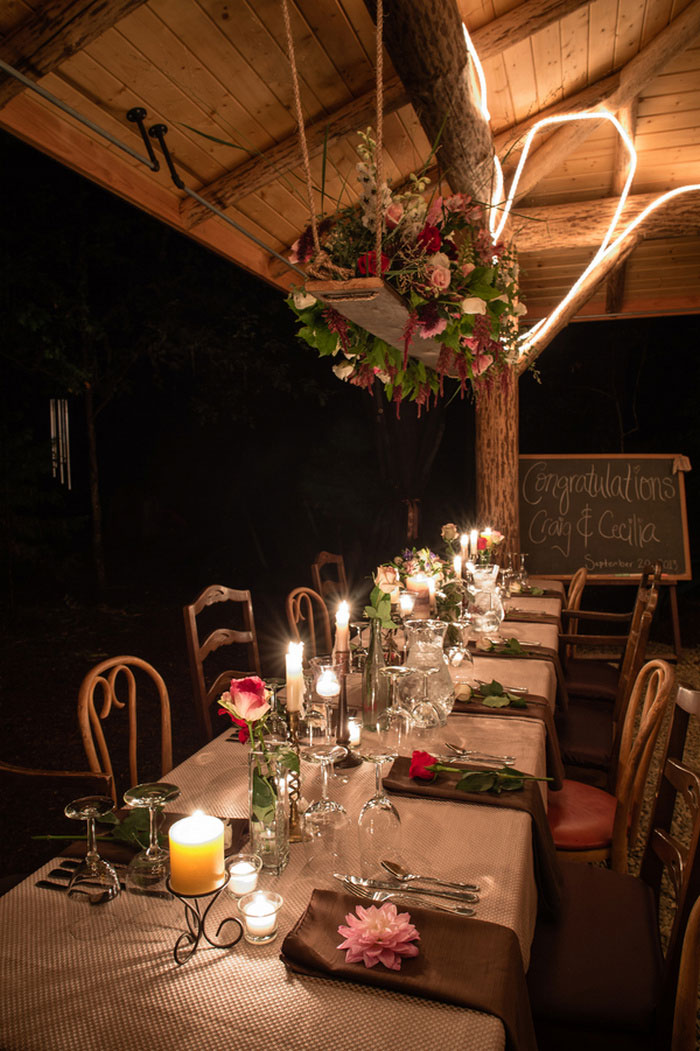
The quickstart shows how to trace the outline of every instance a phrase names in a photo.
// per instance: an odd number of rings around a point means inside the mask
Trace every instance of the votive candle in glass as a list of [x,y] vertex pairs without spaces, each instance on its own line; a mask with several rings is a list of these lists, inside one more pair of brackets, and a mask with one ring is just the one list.
[[262,867],[262,860],[258,854],[240,853],[229,859],[229,892],[235,896],[242,896],[256,890],[259,873]]
[[355,718],[350,718],[348,721],[349,743],[350,747],[358,747],[361,741],[361,722]]
[[273,892],[257,890],[244,896],[238,901],[238,907],[243,917],[245,940],[252,944],[263,944],[271,941],[276,937],[278,926],[278,915],[284,899],[279,895]]

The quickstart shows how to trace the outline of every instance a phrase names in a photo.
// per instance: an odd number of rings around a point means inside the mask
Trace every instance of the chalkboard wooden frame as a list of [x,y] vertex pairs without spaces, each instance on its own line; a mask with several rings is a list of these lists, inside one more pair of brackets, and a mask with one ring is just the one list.
[[[520,456],[519,496],[521,550],[528,553],[527,565],[530,572],[556,579],[568,580],[581,565],[587,565],[589,581],[633,581],[639,579],[643,563],[662,561],[664,582],[692,579],[683,469],[673,472],[673,464],[686,459],[677,454],[525,454]],[[567,475],[556,470],[565,463],[586,468]],[[663,522],[665,536],[662,549],[659,527]],[[649,475],[639,474],[644,463],[650,467]],[[644,497],[646,493],[654,493],[654,504]],[[607,531],[604,539],[598,534],[603,528]],[[656,516],[651,516],[650,509],[659,511]],[[670,480],[677,483],[672,493]]]

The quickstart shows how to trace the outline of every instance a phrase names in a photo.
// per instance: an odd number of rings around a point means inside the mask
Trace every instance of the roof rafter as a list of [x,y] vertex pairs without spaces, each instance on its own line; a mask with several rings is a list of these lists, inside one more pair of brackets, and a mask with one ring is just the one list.
[[482,62],[519,43],[564,17],[589,4],[590,0],[526,0],[521,4],[476,30],[469,34]]

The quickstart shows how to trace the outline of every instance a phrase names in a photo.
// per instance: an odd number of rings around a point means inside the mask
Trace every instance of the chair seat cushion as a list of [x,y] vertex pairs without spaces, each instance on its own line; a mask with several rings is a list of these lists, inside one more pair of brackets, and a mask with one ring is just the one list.
[[619,678],[619,670],[608,662],[604,661],[570,658],[566,664],[565,679],[569,695],[605,699],[611,701],[615,700]]
[[[556,921],[538,920],[532,946],[531,961],[527,977],[533,1017],[552,1023],[571,1027],[579,1036],[597,1030],[616,1030],[620,1047],[627,1046],[621,1039],[623,1032],[647,1033],[653,1028],[656,1006],[659,1001],[663,960],[659,939],[655,905],[651,889],[640,879],[593,866],[563,862],[561,866],[563,885],[561,912]],[[589,1046],[599,1048],[600,1044],[593,1039]],[[575,1046],[563,1041],[561,1048]]]
[[562,850],[588,850],[604,848],[611,845],[616,803],[615,797],[590,785],[566,779],[560,791],[549,793],[547,816],[556,848]]
[[591,767],[607,771],[611,765],[613,738],[613,708],[607,701],[578,699],[572,698],[569,702],[567,712],[557,712],[556,723],[563,763],[581,767]]

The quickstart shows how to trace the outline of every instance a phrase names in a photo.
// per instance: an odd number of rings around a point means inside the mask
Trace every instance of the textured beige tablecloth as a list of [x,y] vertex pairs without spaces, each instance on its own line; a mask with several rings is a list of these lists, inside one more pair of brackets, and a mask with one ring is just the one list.
[[[314,886],[337,885],[309,866],[305,844],[293,845],[290,864],[280,878],[266,876],[262,882],[284,896],[279,940],[257,948],[242,942],[230,952],[202,947],[184,967],[175,966],[170,952],[184,922],[181,904],[124,896],[100,909],[74,903],[61,894],[35,888],[35,876],[0,899],[0,923],[3,934],[0,952],[0,1046],[5,1051],[254,1051],[361,1051],[390,1051],[415,1044],[416,1034],[429,1035],[431,1044],[468,1051],[500,1051],[505,1044],[501,1023],[489,1015],[393,993],[353,987],[341,982],[288,975],[278,956],[281,939],[302,912]],[[536,909],[528,815],[436,801],[406,799],[397,803],[402,818],[405,861],[417,869],[452,878],[474,878],[482,887],[479,917],[510,926],[517,934],[527,967]],[[181,812],[197,807],[226,816],[247,815],[247,747],[227,742],[224,735],[167,775],[182,791],[172,808]],[[535,722],[454,717],[431,748],[450,738],[495,751],[512,751],[526,770],[544,771],[542,728]],[[373,771],[365,765],[349,771],[347,784],[332,782],[331,794],[345,803],[353,827],[363,801],[373,794]],[[318,795],[318,768],[303,764],[304,795],[311,799]],[[353,835],[347,837],[346,871],[360,871]],[[214,920],[237,910],[226,892],[216,905]]]

